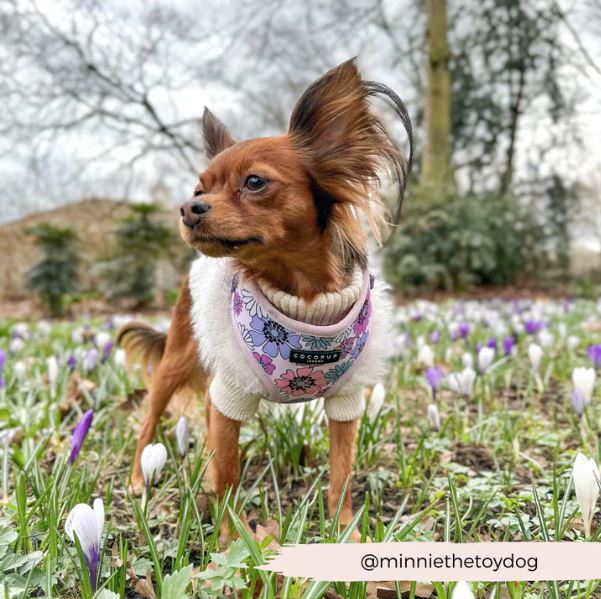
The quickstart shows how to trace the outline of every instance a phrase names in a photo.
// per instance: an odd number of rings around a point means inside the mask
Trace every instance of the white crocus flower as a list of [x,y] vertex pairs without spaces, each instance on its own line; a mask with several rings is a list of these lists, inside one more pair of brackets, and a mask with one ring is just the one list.
[[540,344],[542,347],[547,349],[553,346],[554,338],[552,334],[548,330],[544,329],[538,335]]
[[104,505],[102,499],[98,498],[93,502],[93,509],[86,504],[78,504],[70,511],[65,524],[65,531],[70,540],[74,541],[74,534],[78,538],[88,566],[92,591],[96,590],[97,573],[100,560],[100,554],[102,543],[102,537],[104,526]]
[[536,343],[531,343],[528,347],[528,354],[532,369],[535,373],[539,372],[541,362],[544,352],[542,348]]
[[568,337],[567,341],[567,345],[570,350],[574,350],[579,345],[580,341],[579,337],[575,336],[576,335],[572,335]]
[[12,354],[16,354],[20,352],[24,347],[25,343],[22,338],[18,337],[13,337],[15,338],[12,338],[9,344],[9,352]]
[[592,368],[586,368],[580,367],[573,370],[572,378],[574,387],[582,393],[584,399],[584,403],[586,404],[590,403],[592,396],[595,380],[595,370]]
[[585,529],[585,533],[587,538],[591,536],[591,526],[596,503],[599,496],[599,469],[594,459],[588,459],[582,453],[578,453],[575,460],[572,473],[577,500],[581,513]]
[[107,344],[111,342],[112,338],[110,334],[104,331],[100,331],[95,334],[95,342],[98,349],[103,350]]
[[418,362],[425,367],[433,367],[434,363],[434,353],[432,349],[431,349],[429,345],[424,345],[419,349],[418,356]]
[[386,392],[385,387],[381,383],[377,383],[373,388],[367,410],[368,417],[370,421],[374,421],[378,415],[384,403]]
[[119,348],[114,353],[114,364],[120,368],[125,368],[127,362],[125,349]]
[[27,369],[26,364],[22,361],[18,361],[14,364],[13,369],[16,377],[21,380],[25,377]]
[[461,373],[451,373],[447,378],[447,384],[451,391],[459,395],[470,397],[472,393],[473,387],[476,377],[476,372],[470,368],[465,368]]
[[47,368],[47,372],[50,389],[54,391],[58,378],[59,371],[59,367],[57,358],[53,355],[46,359]]
[[165,446],[161,443],[147,445],[142,452],[141,463],[143,474],[146,486],[148,487],[154,479],[155,480],[159,477],[167,459],[167,452]]
[[51,333],[52,329],[52,325],[50,321],[46,320],[41,320],[37,323],[36,327],[39,333],[44,336],[48,336]]
[[464,367],[464,368],[468,368],[473,369],[473,367],[474,363],[472,355],[468,352],[464,352],[462,356],[462,363]]
[[488,347],[482,347],[478,353],[478,367],[479,371],[483,374],[489,369],[494,359],[495,353],[495,349]]
[[460,581],[456,583],[451,596],[451,599],[476,599],[468,583],[464,581]]
[[432,430],[439,431],[441,427],[441,421],[439,411],[435,404],[430,404],[427,411],[428,417]]
[[189,428],[187,420],[184,416],[181,416],[178,421],[175,430],[178,449],[179,452],[182,457],[186,455],[188,449],[189,435]]
[[71,339],[74,344],[78,346],[82,345],[84,343],[85,339],[85,332],[83,328],[79,327],[79,328],[74,329],[71,334]]

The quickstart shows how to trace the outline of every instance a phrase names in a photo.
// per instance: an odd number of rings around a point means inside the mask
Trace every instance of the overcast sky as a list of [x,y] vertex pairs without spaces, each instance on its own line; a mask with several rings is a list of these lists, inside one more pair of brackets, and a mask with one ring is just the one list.
[[[167,154],[146,156],[136,161],[133,168],[121,167],[136,155],[136,146],[130,142],[119,144],[119,135],[84,126],[36,144],[35,153],[25,139],[17,143],[9,136],[0,139],[0,222],[12,220],[31,212],[90,196],[98,196],[146,200],[152,187],[159,181],[169,186],[174,203],[186,198],[194,180],[194,173],[184,168]],[[203,2],[181,0],[173,3],[157,2],[156,6],[176,6],[178,20],[174,18],[167,36],[161,40],[163,57],[148,76],[159,76],[158,84],[151,87],[151,99],[168,122],[198,118],[207,104],[227,123],[256,135],[264,134],[245,113],[250,98],[235,89],[236,76],[249,78],[249,72],[239,73],[242,64],[248,70],[248,55],[261,50],[260,40],[235,39],[236,24],[240,21],[264,18],[255,7],[274,13],[274,27],[282,31],[294,24],[294,15],[284,2]],[[601,22],[592,20],[585,1],[570,7],[570,27],[563,28],[562,35],[577,56],[584,49],[591,64],[579,60],[580,67],[568,71],[565,86],[578,85],[582,91],[582,100],[571,124],[579,131],[583,144],[555,148],[545,159],[570,180],[592,178],[601,168],[601,69],[601,46],[597,35]],[[302,64],[290,66],[299,81],[328,68],[357,52],[365,76],[382,80],[399,91],[410,106],[415,103],[414,91],[410,87],[413,65],[401,64],[393,73],[379,57],[392,49],[372,41],[374,32],[367,30],[360,35],[337,46],[333,29],[342,17],[326,14],[322,21],[311,26],[324,29],[320,41],[332,48],[331,53],[322,57],[322,65],[311,64],[304,73]],[[552,124],[540,118],[540,111],[533,105],[525,116],[518,143],[517,170],[532,168],[530,149],[551,134]],[[82,1],[81,18],[70,10],[65,2],[47,0],[41,5],[45,16],[59,31],[73,22],[85,27],[84,9],[91,0]],[[143,4],[128,3],[127,14],[120,11],[119,5],[107,1],[101,4],[120,27],[125,26],[132,39],[146,27],[135,22],[136,8]],[[200,53],[208,64],[215,59],[231,83],[226,86],[205,75],[210,72],[191,60],[190,48]],[[282,97],[279,108],[284,114],[292,109],[293,99],[277,90],[260,89],[260,94]],[[399,5],[393,0],[389,0],[383,5],[399,28],[412,27],[395,14]],[[110,30],[101,33],[99,48],[117,56]],[[170,93],[165,93],[160,84],[160,76],[173,78]],[[6,65],[9,51],[0,40],[0,62]],[[302,45],[305,40],[288,38],[285,43]],[[192,161],[201,166],[201,155],[192,153]],[[22,118],[17,105],[14,118]],[[126,14],[129,22],[118,22]],[[7,74],[0,69],[0,78]]]

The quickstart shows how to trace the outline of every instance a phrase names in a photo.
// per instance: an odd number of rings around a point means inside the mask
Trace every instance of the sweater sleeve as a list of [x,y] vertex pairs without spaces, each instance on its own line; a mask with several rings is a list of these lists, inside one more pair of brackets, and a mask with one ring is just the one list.
[[218,372],[213,379],[209,389],[209,393],[211,401],[215,406],[224,416],[237,421],[244,421],[250,419],[257,413],[261,397],[260,395],[250,393],[234,383],[233,378],[224,376],[221,372]]
[[325,399],[324,406],[326,413],[329,419],[336,421],[346,422],[361,417],[365,409],[365,404],[363,388],[359,387],[357,390],[350,393],[334,395]]

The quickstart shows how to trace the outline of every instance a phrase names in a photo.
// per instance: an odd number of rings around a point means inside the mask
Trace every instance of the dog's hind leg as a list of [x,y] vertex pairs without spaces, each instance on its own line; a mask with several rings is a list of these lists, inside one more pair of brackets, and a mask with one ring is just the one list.
[[174,311],[172,322],[167,337],[164,352],[152,375],[152,380],[148,400],[149,409],[140,431],[137,443],[131,480],[134,492],[141,492],[144,487],[144,482],[141,464],[141,455],[144,448],[151,442],[160,419],[174,393],[183,387],[190,386],[199,392],[203,392],[206,388],[208,376],[199,363],[196,343],[193,336],[189,313],[191,301],[187,282],[185,280]]

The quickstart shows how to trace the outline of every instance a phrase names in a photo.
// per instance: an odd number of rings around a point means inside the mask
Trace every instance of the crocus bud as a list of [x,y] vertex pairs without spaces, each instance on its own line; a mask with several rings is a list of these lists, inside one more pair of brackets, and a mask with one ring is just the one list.
[[451,373],[447,378],[447,384],[450,390],[459,395],[461,395],[467,398],[471,396],[476,376],[476,374],[474,370],[470,368],[465,368],[461,373]]
[[120,348],[114,352],[114,359],[115,365],[121,368],[125,368],[126,364],[126,353],[124,349]]
[[532,369],[535,373],[539,372],[541,361],[544,353],[542,348],[538,344],[532,343],[528,347],[528,354]]
[[94,339],[95,344],[99,351],[103,351],[105,346],[112,341],[110,334],[104,331],[100,331],[95,334]]
[[85,353],[83,361],[83,368],[85,373],[90,373],[94,368],[96,364],[98,356],[98,352],[96,348],[92,348]]
[[439,411],[435,404],[429,404],[427,412],[430,425],[433,431],[438,432],[441,427],[441,423]]
[[428,367],[425,372],[426,380],[434,393],[439,388],[443,378],[443,374],[441,369],[437,367]]
[[480,373],[484,374],[488,370],[492,363],[494,359],[495,354],[495,350],[490,347],[482,347],[478,353],[478,368]]
[[567,340],[567,345],[570,350],[574,350],[579,345],[580,341],[579,337],[578,337],[574,335],[570,335]]
[[599,469],[595,460],[586,458],[582,453],[578,453],[575,460],[572,473],[577,500],[582,516],[585,529],[585,533],[587,538],[591,536],[591,526],[596,503],[599,496]]
[[462,356],[462,361],[464,368],[473,368],[473,359],[472,355],[468,352],[464,352]]
[[582,393],[583,399],[585,404],[590,403],[592,396],[595,380],[595,370],[592,368],[575,368],[573,371],[572,377],[574,388]]
[[456,584],[451,595],[451,599],[476,599],[468,583],[464,581],[460,581],[456,583]]
[[21,337],[16,337],[12,338],[9,344],[9,352],[14,355],[18,353],[24,348],[25,344],[25,343]]
[[585,407],[586,402],[585,401],[584,396],[581,390],[577,388],[573,390],[572,397],[572,402],[574,409],[579,417],[583,415]]
[[147,445],[142,452],[141,463],[145,483],[147,487],[151,484],[151,482],[159,477],[166,462],[167,456],[167,452],[165,446],[161,443]]
[[384,387],[381,383],[377,383],[373,388],[367,410],[369,420],[373,422],[378,415],[384,403],[386,392]]
[[589,357],[593,363],[594,367],[601,370],[601,344],[590,345],[587,351]]
[[38,331],[42,336],[46,336],[50,334],[52,330],[52,323],[47,320],[41,320],[37,323],[36,327]]
[[504,338],[503,343],[504,356],[509,357],[512,355],[514,346],[515,344],[514,338],[512,336],[508,336]]
[[89,574],[92,591],[96,592],[97,582],[98,566],[100,562],[102,542],[102,537],[104,526],[104,505],[102,499],[97,498],[94,502],[93,509],[86,504],[77,504],[70,512],[65,523],[65,532],[70,540],[74,541],[75,534],[78,539],[88,567]]
[[93,420],[93,410],[89,409],[81,418],[74,430],[71,443],[71,448],[69,460],[69,463],[72,464],[76,461],[82,446]]
[[22,361],[17,361],[14,365],[13,370],[15,374],[15,375],[18,379],[22,379],[26,374],[27,370],[27,368],[24,362]]
[[418,353],[418,360],[423,366],[428,367],[432,367],[434,363],[434,353],[431,348],[427,345],[423,345],[420,349]]
[[176,437],[178,449],[179,452],[182,457],[186,455],[188,449],[189,433],[189,429],[187,419],[183,416],[181,416],[178,421],[175,432],[176,432]]
[[46,359],[47,367],[47,373],[48,377],[49,385],[52,390],[55,388],[58,378],[59,367],[57,358],[53,355]]

